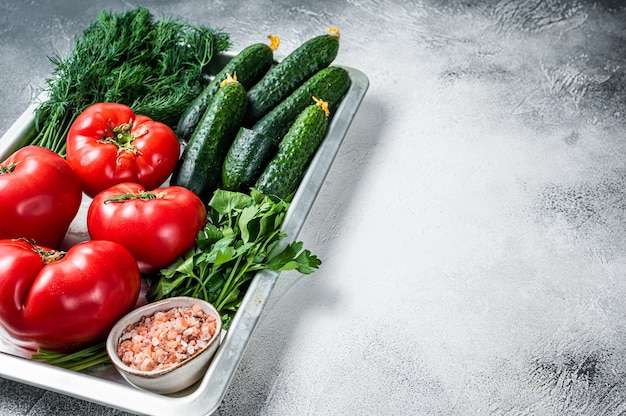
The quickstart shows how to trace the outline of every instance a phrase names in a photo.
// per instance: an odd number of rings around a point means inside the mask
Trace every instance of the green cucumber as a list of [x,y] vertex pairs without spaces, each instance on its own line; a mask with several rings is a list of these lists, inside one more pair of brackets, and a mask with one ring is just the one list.
[[256,183],[255,188],[264,194],[277,196],[283,199],[290,199],[297,189],[306,170],[317,149],[324,138],[328,127],[328,110],[325,102],[319,101],[315,104],[309,105],[298,117],[280,143],[276,154],[265,168]]
[[179,139],[182,143],[187,143],[209,103],[219,88],[220,83],[226,78],[227,74],[236,74],[237,79],[243,86],[246,89],[250,88],[261,79],[269,69],[274,61],[273,53],[279,45],[279,38],[274,35],[267,35],[270,39],[270,45],[259,43],[251,45],[245,48],[232,58],[209,83],[195,99],[190,104],[183,113],[178,122],[176,132]]
[[342,67],[330,66],[319,71],[304,83],[288,97],[270,111],[249,130],[241,130],[235,139],[226,156],[222,172],[222,187],[227,190],[238,191],[246,191],[254,184],[262,170],[274,154],[279,143],[300,113],[311,103],[311,97],[314,96],[327,102],[330,110],[334,109],[349,89],[351,82],[348,72]]
[[241,83],[229,77],[222,84],[207,108],[193,133],[173,174],[170,183],[189,189],[203,199],[209,197],[219,184],[224,157],[233,140],[235,134],[243,119],[247,105],[247,99],[245,90]]
[[273,155],[269,153],[274,147],[266,145],[269,141],[259,133],[253,130],[241,126],[227,154],[222,167],[221,188],[225,190],[232,191],[247,192],[256,179],[267,160]]
[[271,137],[278,142],[284,136],[296,118],[306,107],[310,105],[312,95],[327,102],[330,110],[333,110],[347,92],[351,84],[351,79],[346,69],[336,66],[330,66],[319,71],[306,81],[295,91],[252,126],[252,129],[265,136]]
[[248,90],[248,107],[244,121],[246,126],[251,126],[290,94],[307,79],[320,70],[330,65],[337,55],[339,48],[339,34],[338,29],[329,28],[330,33],[311,38],[298,47],[271,69],[267,73],[260,81]]

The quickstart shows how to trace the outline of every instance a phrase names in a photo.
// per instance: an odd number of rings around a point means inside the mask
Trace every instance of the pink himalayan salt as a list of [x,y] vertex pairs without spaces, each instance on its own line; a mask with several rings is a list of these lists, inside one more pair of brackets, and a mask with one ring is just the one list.
[[190,307],[178,307],[165,311],[160,311],[150,316],[144,316],[136,323],[128,326],[122,334],[118,345],[117,352],[123,363],[129,367],[143,371],[153,371],[162,370],[178,364],[196,355],[205,348],[216,332],[216,317],[204,311],[197,304]]

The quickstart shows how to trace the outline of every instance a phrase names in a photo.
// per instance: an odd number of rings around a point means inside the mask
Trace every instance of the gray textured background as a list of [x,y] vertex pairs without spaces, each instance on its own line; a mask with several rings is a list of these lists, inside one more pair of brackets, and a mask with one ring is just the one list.
[[[626,8],[621,1],[548,0],[420,1],[349,0],[323,1],[145,1],[0,1],[0,135],[19,116],[41,88],[52,67],[46,56],[67,53],[74,38],[101,9],[122,10],[142,4],[159,13],[223,29],[231,34],[235,51],[275,33],[281,36],[283,54],[332,25],[341,28],[341,49],[336,62],[363,70],[371,81],[369,90],[299,239],[324,260],[323,267],[310,278],[284,273],[217,415],[617,415],[626,413],[626,331],[623,324],[626,316]],[[121,412],[0,378],[0,416],[45,415],[113,415]]]

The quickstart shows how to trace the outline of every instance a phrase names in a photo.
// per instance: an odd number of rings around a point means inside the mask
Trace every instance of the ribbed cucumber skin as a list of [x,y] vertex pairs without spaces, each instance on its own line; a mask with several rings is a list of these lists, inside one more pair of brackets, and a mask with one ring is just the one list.
[[330,66],[320,70],[307,80],[284,100],[253,125],[252,129],[277,141],[285,135],[294,121],[303,110],[311,104],[312,96],[327,102],[330,110],[334,109],[346,93],[351,85],[351,79],[346,69],[336,66]]
[[226,152],[230,146],[235,134],[243,119],[247,104],[246,92],[242,84],[238,82],[234,82],[219,88],[203,115],[192,135],[174,172],[170,181],[171,185],[178,185],[189,189],[203,199],[208,198],[219,184],[222,166]]
[[247,192],[258,176],[265,162],[273,156],[269,152],[273,150],[275,146],[267,146],[268,140],[255,131],[242,127],[239,130],[231,146],[228,151],[223,164],[222,169],[221,185],[222,189],[232,191]]
[[301,112],[312,103],[312,96],[327,102],[330,110],[334,109],[349,89],[351,82],[348,72],[342,67],[330,66],[319,71],[305,82],[295,91],[254,125],[251,130],[256,133],[245,132],[238,134],[226,156],[222,173],[222,186],[228,190],[239,191],[247,191],[255,182],[263,169],[276,151],[277,146]]
[[275,195],[283,199],[289,199],[297,189],[307,167],[325,136],[328,125],[328,117],[322,108],[316,104],[311,104],[297,118],[293,125],[280,143],[276,154],[264,169],[255,185],[258,190],[267,195]]
[[331,34],[325,34],[310,39],[306,41],[288,55],[274,67],[256,84],[248,90],[248,107],[244,122],[248,126],[252,125],[290,94],[307,79],[321,69],[330,65],[337,56],[339,48],[339,36]]
[[176,133],[179,140],[185,143],[188,141],[210,102],[219,88],[220,83],[226,78],[227,74],[232,75],[236,73],[237,79],[245,89],[251,88],[255,84],[267,73],[274,61],[273,50],[267,45],[262,43],[259,43],[248,46],[242,50],[229,61],[190,104],[181,116],[177,125]]

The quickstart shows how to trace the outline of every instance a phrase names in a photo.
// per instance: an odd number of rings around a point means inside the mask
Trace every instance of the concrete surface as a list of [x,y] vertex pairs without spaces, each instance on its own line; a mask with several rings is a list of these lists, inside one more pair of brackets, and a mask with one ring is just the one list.
[[[221,1],[18,1],[0,0],[0,135],[19,116],[43,85],[52,67],[46,56],[67,53],[73,39],[101,9],[120,10],[142,4],[155,12],[221,28],[231,34],[235,50],[262,39],[268,33],[280,34],[284,52],[333,25],[341,29],[342,39],[337,63],[361,69],[371,79],[369,90],[299,239],[324,260],[321,270],[308,277],[284,273],[217,415],[617,415],[626,413],[626,191],[626,8],[621,1],[549,0],[418,0],[258,1],[253,3]],[[118,415],[122,412],[0,378],[0,416],[67,415]]]

